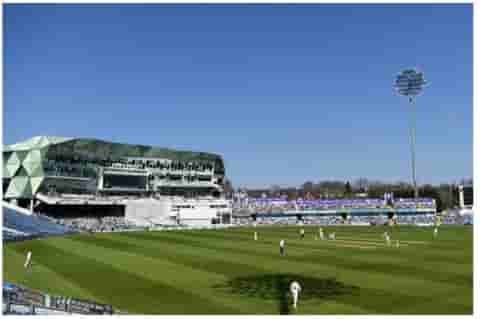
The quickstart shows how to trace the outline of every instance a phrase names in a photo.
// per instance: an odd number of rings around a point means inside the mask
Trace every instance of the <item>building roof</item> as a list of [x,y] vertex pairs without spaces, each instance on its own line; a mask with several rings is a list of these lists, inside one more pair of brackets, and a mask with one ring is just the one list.
[[221,162],[223,167],[223,161],[221,156],[213,153],[178,150],[162,147],[120,143],[110,142],[102,140],[89,138],[72,138],[52,136],[36,136],[21,142],[4,146],[3,152],[11,152],[36,150],[46,148],[53,145],[64,144],[68,144],[73,152],[84,152],[94,153],[100,156],[127,157],[138,157],[161,158],[184,161],[192,161],[199,160]]
[[42,148],[47,146],[64,142],[71,140],[73,138],[58,137],[52,136],[36,136],[21,142],[9,145],[5,145],[2,152],[17,151],[26,151],[34,149]]

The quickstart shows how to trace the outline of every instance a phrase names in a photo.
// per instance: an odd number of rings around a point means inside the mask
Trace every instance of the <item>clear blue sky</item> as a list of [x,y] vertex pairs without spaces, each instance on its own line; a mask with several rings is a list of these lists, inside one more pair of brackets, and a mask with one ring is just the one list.
[[392,85],[397,72],[406,67],[419,67],[431,84],[418,99],[417,136],[418,179],[420,183],[437,183],[472,176],[473,121],[472,116],[472,5],[399,5],[135,5],[5,5],[4,11],[4,143],[9,144],[37,135],[92,137],[122,142],[145,144],[214,152],[224,156],[228,176],[236,186],[299,185],[307,180],[371,178],[387,181],[410,180],[407,99],[395,95]]

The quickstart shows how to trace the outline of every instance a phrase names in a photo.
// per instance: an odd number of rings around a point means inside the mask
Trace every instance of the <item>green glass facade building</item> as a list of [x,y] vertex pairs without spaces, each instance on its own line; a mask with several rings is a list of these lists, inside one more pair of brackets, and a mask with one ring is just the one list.
[[216,154],[201,152],[182,151],[152,146],[124,144],[86,138],[71,138],[44,136],[37,136],[16,144],[3,146],[3,199],[34,199],[37,193],[69,193],[78,194],[91,193],[126,194],[163,193],[173,195],[177,192],[194,194],[217,193],[222,191],[225,170],[222,157]]

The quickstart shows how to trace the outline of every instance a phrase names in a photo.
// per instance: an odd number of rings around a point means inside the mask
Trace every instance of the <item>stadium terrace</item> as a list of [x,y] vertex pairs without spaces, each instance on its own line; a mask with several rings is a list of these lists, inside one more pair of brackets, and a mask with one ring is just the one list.
[[234,211],[240,211],[247,208],[253,215],[264,215],[273,214],[277,216],[288,215],[294,216],[298,215],[299,220],[305,216],[314,215],[336,215],[341,216],[346,220],[353,216],[360,215],[388,215],[390,219],[395,219],[397,215],[410,214],[434,214],[436,211],[436,204],[434,199],[430,198],[401,198],[393,199],[393,195],[385,199],[375,198],[341,199],[323,199],[309,200],[300,198],[289,201],[286,197],[269,198],[265,197],[261,198],[238,198],[234,203]]

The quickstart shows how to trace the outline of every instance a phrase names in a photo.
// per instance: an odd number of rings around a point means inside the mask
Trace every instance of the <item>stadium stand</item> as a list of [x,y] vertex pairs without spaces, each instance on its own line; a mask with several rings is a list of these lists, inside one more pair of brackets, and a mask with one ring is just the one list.
[[11,240],[35,236],[54,235],[62,235],[71,232],[71,229],[63,225],[53,223],[51,219],[37,214],[32,214],[27,210],[18,207],[7,203],[3,203],[3,227],[2,231],[4,240]]
[[106,216],[108,217],[94,218],[66,218],[58,219],[57,222],[62,225],[66,226],[72,230],[83,231],[90,231],[94,232],[107,231],[120,231],[133,228],[138,228],[133,224],[129,222],[122,217]]
[[352,217],[348,219],[348,224],[353,225],[383,225],[387,223],[388,223],[388,217],[384,215],[379,215],[377,216],[350,216]]
[[446,211],[442,216],[442,224],[458,224],[469,225],[473,225],[473,215],[470,214],[462,215],[459,210],[457,210],[453,209],[453,210]]
[[110,305],[102,304],[90,301],[61,296],[51,295],[22,286],[10,283],[3,283],[3,293],[2,314],[27,315],[50,315],[55,314],[60,315],[83,314],[114,314],[114,308]]
[[337,216],[304,216],[303,219],[303,223],[306,224],[311,224],[330,225],[339,225],[343,223],[343,221],[341,217]]
[[424,208],[435,209],[435,201],[431,198],[398,198],[389,203],[383,199],[377,198],[332,199],[327,199],[305,200],[300,198],[295,200],[290,201],[285,198],[243,198],[234,202],[234,209],[237,211],[242,209],[247,210],[252,213],[258,213],[262,212],[269,213],[278,212],[276,213],[292,210],[308,211],[313,210],[327,210],[350,209],[382,209],[391,208],[414,209]]
[[401,215],[397,216],[396,221],[397,224],[422,225],[432,225],[434,224],[436,220],[436,216],[433,214],[426,214],[424,215]]
[[250,198],[245,195],[234,197],[233,207],[234,223],[238,225],[247,225],[255,222],[259,224],[293,224],[302,222],[306,224],[336,225],[340,224],[357,225],[384,225],[396,214],[397,219],[392,220],[403,224],[421,224],[430,223],[435,220],[436,204],[433,198],[383,198],[320,199],[308,200],[300,198],[289,200],[285,197],[274,197]]
[[394,201],[394,203],[393,207],[396,208],[434,208],[435,206],[434,200],[430,198],[419,198],[415,199],[411,198],[399,198]]

